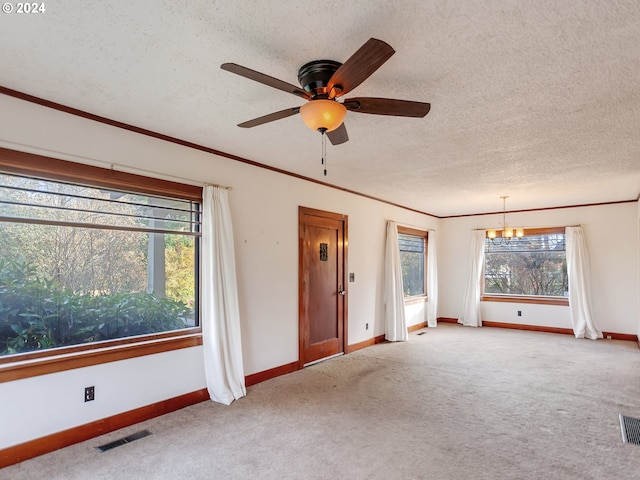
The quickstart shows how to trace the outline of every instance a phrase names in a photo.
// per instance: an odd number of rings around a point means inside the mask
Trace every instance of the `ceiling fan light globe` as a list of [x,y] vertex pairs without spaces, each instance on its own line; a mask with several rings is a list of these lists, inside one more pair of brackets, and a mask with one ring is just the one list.
[[346,116],[347,111],[344,105],[333,100],[323,99],[312,100],[300,107],[300,114],[305,124],[312,130],[317,131],[320,129],[326,129],[326,132],[330,132],[338,128],[343,122]]

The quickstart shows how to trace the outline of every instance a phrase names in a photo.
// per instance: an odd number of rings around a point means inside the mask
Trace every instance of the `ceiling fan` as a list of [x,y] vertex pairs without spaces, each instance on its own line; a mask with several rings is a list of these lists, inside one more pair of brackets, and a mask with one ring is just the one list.
[[308,103],[269,114],[238,124],[239,127],[250,128],[300,113],[303,120],[308,127],[326,134],[333,145],[339,145],[349,140],[344,121],[347,111],[371,114],[422,118],[430,111],[430,103],[383,98],[367,97],[342,98],[358,86],[386,62],[395,52],[391,46],[380,40],[371,38],[343,63],[331,60],[316,60],[305,64],[298,70],[298,80],[302,88],[248,68],[232,63],[221,64],[222,69],[305,99]]

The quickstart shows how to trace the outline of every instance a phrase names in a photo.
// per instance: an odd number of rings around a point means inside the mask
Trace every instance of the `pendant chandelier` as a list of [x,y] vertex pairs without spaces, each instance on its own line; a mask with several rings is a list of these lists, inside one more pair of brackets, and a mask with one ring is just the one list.
[[[524,228],[514,228],[509,226],[506,221],[506,200],[509,196],[502,196],[500,197],[503,201],[503,216],[502,229],[500,232],[500,236],[503,242],[508,243],[515,237],[516,241],[524,236]],[[493,243],[497,242],[498,230],[494,229],[487,229],[487,236]]]

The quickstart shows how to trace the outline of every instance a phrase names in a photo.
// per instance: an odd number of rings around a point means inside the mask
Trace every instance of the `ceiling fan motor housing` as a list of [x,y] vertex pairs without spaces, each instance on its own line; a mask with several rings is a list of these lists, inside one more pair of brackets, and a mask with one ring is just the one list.
[[329,94],[326,90],[329,81],[337,69],[342,65],[340,62],[329,60],[316,60],[307,63],[301,67],[298,72],[298,80],[303,89],[308,92],[314,97],[325,98]]

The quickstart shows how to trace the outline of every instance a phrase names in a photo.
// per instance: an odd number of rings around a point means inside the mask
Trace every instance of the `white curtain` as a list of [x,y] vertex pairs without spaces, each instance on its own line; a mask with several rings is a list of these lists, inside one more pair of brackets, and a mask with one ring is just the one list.
[[398,241],[397,224],[392,221],[388,221],[386,231],[385,272],[384,290],[385,308],[386,340],[391,341],[406,341],[408,337],[405,315],[402,273]]
[[593,319],[591,303],[591,291],[589,259],[583,227],[567,227],[565,231],[566,239],[566,253],[569,290],[569,305],[574,334],[576,338],[598,339],[603,337],[602,333],[596,326]]
[[226,405],[246,395],[242,353],[239,309],[238,302],[234,246],[231,217],[228,200],[228,189],[206,185],[203,191],[202,246],[202,318],[204,365],[207,388],[212,400]]
[[436,258],[437,249],[436,232],[431,230],[428,234],[427,257],[427,294],[428,300],[426,305],[427,315],[427,321],[428,327],[437,327],[438,287],[437,261]]
[[481,279],[483,268],[485,244],[485,230],[476,230],[472,232],[472,239],[468,265],[467,282],[463,304],[463,309],[458,322],[466,326],[481,327],[482,325],[480,306],[481,286]]

